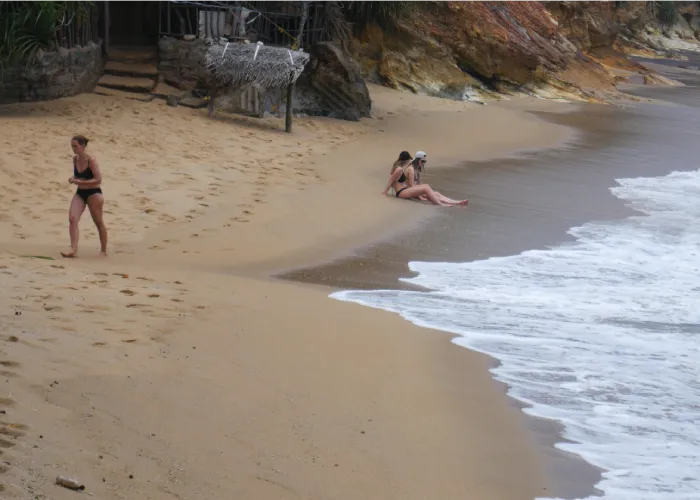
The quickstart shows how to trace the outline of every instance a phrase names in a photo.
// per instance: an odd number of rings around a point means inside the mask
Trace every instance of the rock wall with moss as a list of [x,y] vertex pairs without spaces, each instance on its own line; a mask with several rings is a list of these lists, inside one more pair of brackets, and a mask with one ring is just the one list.
[[0,104],[27,101],[38,101],[70,96],[85,92],[92,91],[102,74],[103,62],[102,48],[100,44],[90,43],[83,47],[79,47],[48,52],[40,52],[32,62],[7,68],[2,73],[2,79],[0,83]]

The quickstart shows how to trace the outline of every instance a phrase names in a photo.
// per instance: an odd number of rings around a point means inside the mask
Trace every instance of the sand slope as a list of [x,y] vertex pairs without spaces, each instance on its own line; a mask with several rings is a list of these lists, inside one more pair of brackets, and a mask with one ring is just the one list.
[[[516,107],[482,107],[374,89],[377,117],[357,124],[310,118],[296,120],[294,135],[283,134],[279,121],[223,116],[208,121],[205,112],[93,95],[0,109],[0,412],[1,486],[9,498],[73,498],[75,493],[52,485],[56,474],[76,475],[97,498],[464,498],[530,499],[542,486],[537,464],[517,415],[489,378],[482,358],[451,347],[441,335],[430,335],[389,315],[327,300],[325,291],[271,281],[264,276],[282,267],[314,262],[414,223],[436,209],[380,196],[391,161],[401,149],[427,149],[435,165],[466,157],[484,158],[526,147],[554,145],[569,132],[541,122]],[[82,223],[81,260],[30,259],[31,255],[55,257],[67,246],[67,209],[72,194],[70,137],[77,132],[91,137],[90,150],[101,161],[112,256],[96,260],[97,236],[87,213]]]

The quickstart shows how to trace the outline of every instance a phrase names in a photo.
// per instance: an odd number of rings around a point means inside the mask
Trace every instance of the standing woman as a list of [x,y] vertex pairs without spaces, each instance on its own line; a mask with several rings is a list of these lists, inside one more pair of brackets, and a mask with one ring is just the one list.
[[71,245],[71,252],[61,252],[62,257],[75,258],[78,252],[79,228],[79,221],[87,205],[98,231],[101,247],[100,256],[107,256],[107,231],[103,219],[103,211],[104,199],[101,188],[102,177],[97,160],[85,152],[89,140],[80,134],[71,138],[71,147],[74,153],[73,162],[73,175],[68,182],[77,186],[77,190],[73,197],[69,211],[69,230]]

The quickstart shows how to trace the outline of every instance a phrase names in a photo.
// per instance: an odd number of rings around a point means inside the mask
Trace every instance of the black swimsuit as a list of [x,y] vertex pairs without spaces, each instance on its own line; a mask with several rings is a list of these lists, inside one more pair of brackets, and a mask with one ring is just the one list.
[[[407,179],[404,171],[401,176],[396,182],[398,183],[402,183],[406,182]],[[408,186],[407,186],[395,192],[395,196],[398,197],[399,197],[400,193],[405,190],[408,189]]]
[[[90,180],[94,179],[94,175],[90,167],[90,158],[88,158],[88,164],[86,169],[82,172],[78,172],[77,165],[77,157],[74,157],[74,177],[81,180]],[[102,194],[102,190],[98,187],[99,188],[92,188],[84,189],[78,188],[76,193],[86,204],[89,197],[94,194]]]

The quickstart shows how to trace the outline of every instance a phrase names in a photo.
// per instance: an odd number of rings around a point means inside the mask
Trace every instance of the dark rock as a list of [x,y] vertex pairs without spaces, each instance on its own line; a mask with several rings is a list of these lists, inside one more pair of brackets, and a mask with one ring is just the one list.
[[[371,101],[368,90],[357,63],[334,44],[327,42],[323,42],[312,47],[310,51],[311,59],[304,72],[297,82],[297,88],[301,94],[305,94],[316,97],[317,106],[326,111],[328,115],[337,118],[356,121],[371,114]],[[298,110],[310,114],[314,114],[312,110]]]
[[208,100],[201,99],[194,97],[188,97],[179,101],[179,104],[183,106],[196,109],[200,109],[208,106]]

